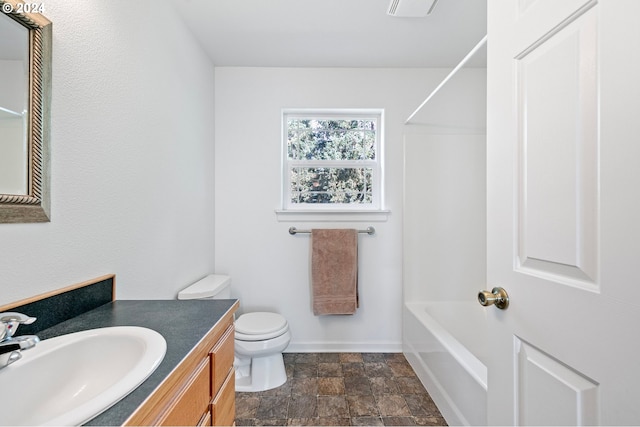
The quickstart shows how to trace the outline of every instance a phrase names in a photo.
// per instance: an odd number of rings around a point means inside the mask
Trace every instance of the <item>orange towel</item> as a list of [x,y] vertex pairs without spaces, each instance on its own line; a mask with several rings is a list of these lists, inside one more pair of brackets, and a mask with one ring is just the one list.
[[354,314],[358,306],[357,269],[358,260],[357,253],[357,229],[312,229],[311,236],[311,271],[313,310],[314,315],[345,314]]

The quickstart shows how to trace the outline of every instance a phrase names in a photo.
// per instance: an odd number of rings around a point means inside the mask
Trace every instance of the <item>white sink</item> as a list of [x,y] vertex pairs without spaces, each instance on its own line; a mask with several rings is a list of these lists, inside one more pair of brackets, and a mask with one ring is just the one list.
[[146,328],[129,326],[94,329],[61,336],[41,341],[33,348],[22,352],[22,359],[0,370],[0,388],[2,392],[0,416],[0,425],[81,425],[116,403],[140,385],[158,366],[164,357],[166,349],[166,341],[158,332]]

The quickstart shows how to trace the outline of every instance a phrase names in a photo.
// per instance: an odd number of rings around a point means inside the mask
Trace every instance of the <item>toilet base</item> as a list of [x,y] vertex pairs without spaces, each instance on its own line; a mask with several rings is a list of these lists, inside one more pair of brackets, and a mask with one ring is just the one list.
[[236,360],[234,364],[236,368],[235,391],[240,392],[257,392],[272,389],[283,385],[287,379],[282,353],[277,353],[272,355],[260,357],[253,357],[250,361],[246,358],[236,356]]

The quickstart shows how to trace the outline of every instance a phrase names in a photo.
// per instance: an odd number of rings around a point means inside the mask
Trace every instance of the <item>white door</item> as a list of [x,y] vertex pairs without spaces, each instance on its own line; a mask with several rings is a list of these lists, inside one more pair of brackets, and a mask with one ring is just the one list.
[[488,0],[488,128],[487,132],[488,250],[487,287],[502,287],[509,293],[510,305],[505,311],[492,306],[486,307],[493,356],[488,364],[488,425],[640,425],[640,0]]

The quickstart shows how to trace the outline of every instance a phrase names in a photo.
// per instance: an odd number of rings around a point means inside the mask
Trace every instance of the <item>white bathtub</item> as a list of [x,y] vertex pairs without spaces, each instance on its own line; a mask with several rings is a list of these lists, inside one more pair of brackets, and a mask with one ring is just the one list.
[[405,304],[403,311],[403,352],[432,397],[449,425],[486,425],[487,387],[487,368],[480,360],[486,360],[486,339],[488,335],[484,308],[476,302],[411,302]]

